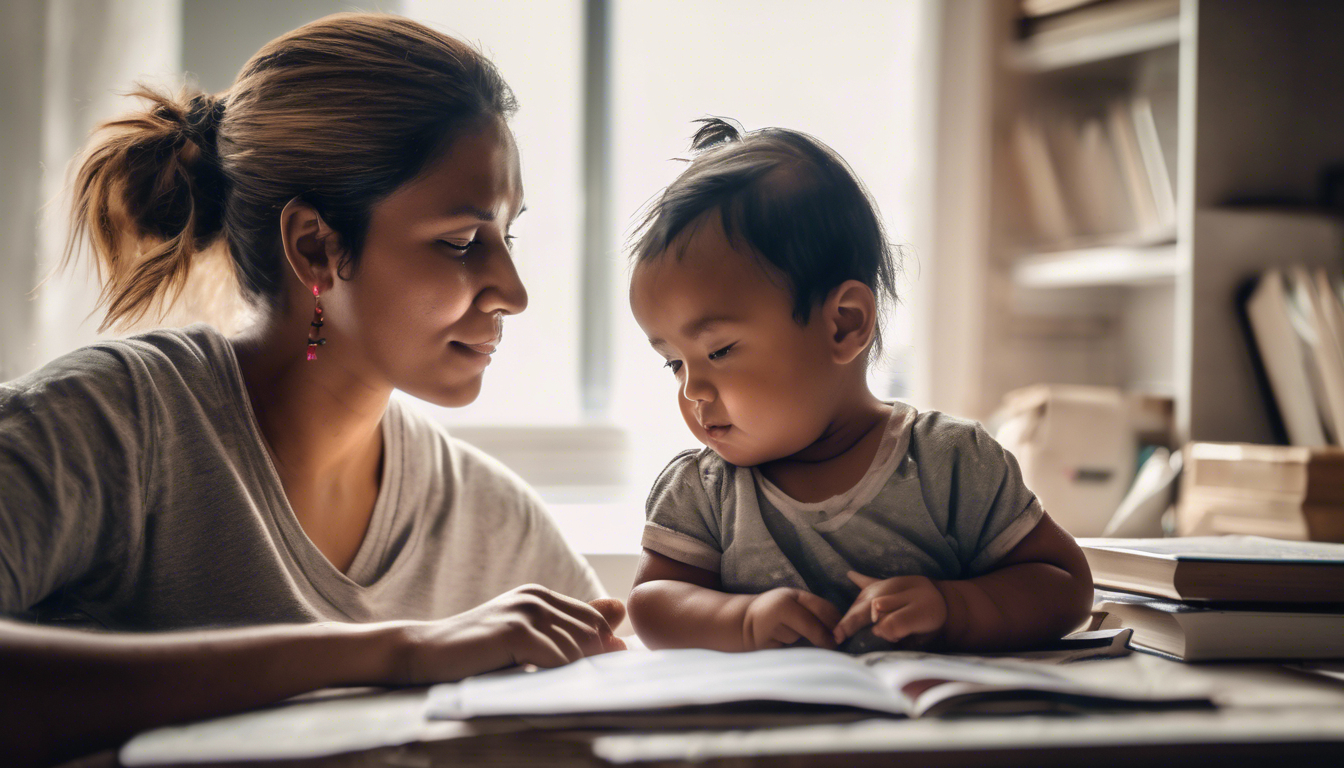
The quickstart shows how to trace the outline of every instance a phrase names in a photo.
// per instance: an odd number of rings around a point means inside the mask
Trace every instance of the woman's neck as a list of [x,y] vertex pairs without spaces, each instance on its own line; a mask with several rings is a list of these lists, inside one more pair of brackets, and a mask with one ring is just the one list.
[[315,360],[306,360],[306,329],[278,313],[231,340],[263,438],[272,456],[291,507],[308,536],[341,571],[345,570],[362,540],[379,488],[383,447],[381,422],[390,398],[391,386],[373,381],[347,353],[325,347],[319,349]]

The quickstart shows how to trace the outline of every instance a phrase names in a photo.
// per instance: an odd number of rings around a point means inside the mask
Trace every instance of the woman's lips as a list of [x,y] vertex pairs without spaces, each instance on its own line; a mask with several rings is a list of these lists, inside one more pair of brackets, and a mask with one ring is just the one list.
[[466,351],[474,357],[479,356],[488,363],[491,355],[496,351],[497,340],[476,344],[470,344],[459,341],[455,341],[451,342],[452,345]]

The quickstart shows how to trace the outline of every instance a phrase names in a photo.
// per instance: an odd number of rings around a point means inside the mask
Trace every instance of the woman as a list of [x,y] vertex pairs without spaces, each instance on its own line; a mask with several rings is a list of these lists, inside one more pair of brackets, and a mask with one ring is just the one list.
[[[76,180],[73,247],[87,234],[101,268],[109,324],[138,317],[183,285],[195,254],[222,239],[259,320],[248,333],[228,340],[208,325],[162,331],[82,349],[0,389],[0,610],[31,623],[0,622],[0,689],[0,727],[27,761],[48,760],[112,741],[150,725],[249,707],[324,685],[445,681],[517,663],[551,666],[622,646],[610,630],[624,615],[619,602],[604,600],[592,571],[562,540],[537,498],[516,476],[389,399],[394,387],[446,407],[470,404],[501,335],[502,318],[524,310],[528,298],[511,261],[509,226],[524,207],[517,152],[506,122],[516,105],[492,64],[463,43],[402,18],[348,13],[323,19],[276,40],[254,55],[228,93],[180,100],[145,92],[149,111],[113,122],[85,159]],[[117,630],[179,630],[266,624],[257,628],[113,638],[29,625],[71,621]]]

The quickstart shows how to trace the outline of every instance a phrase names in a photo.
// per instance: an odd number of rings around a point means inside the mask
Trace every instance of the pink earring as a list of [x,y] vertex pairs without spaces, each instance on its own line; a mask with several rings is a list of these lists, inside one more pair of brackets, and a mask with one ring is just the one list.
[[314,317],[312,322],[307,343],[307,360],[312,361],[316,359],[316,348],[326,344],[326,339],[320,336],[321,329],[324,324],[322,307],[320,301],[319,289],[315,284],[313,291],[315,302]]

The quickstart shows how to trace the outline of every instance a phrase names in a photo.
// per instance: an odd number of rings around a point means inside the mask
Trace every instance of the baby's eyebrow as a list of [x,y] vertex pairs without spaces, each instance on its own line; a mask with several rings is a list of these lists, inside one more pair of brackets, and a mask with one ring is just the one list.
[[681,333],[688,338],[695,339],[711,330],[714,326],[734,322],[737,318],[730,316],[707,316],[692,321],[683,326]]
[[[693,340],[713,329],[717,325],[737,322],[738,318],[732,316],[723,315],[719,316],[707,316],[689,322],[684,325],[680,332],[682,336]],[[668,343],[663,339],[651,336],[648,340],[652,347],[657,348]]]

